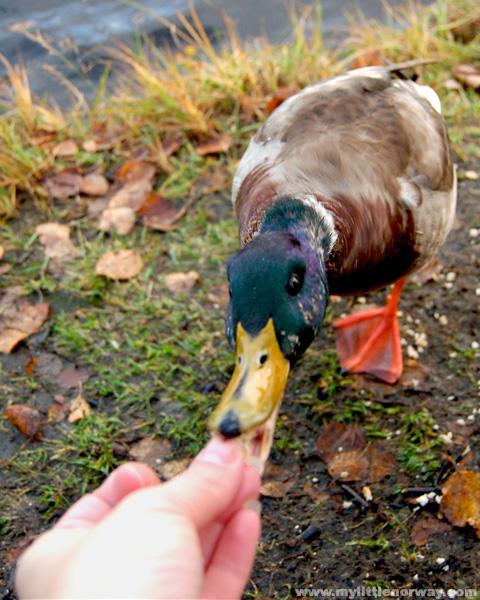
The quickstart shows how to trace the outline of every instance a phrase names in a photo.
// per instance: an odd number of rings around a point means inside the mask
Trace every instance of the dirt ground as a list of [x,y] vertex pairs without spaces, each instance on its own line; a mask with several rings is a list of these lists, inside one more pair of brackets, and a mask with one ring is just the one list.
[[[415,498],[439,490],[457,463],[470,470],[480,470],[479,361],[479,302],[480,196],[479,181],[461,178],[456,224],[439,256],[438,272],[425,282],[409,282],[402,296],[400,324],[410,362],[409,376],[393,388],[341,373],[335,356],[332,319],[365,300],[333,299],[323,332],[293,371],[283,405],[267,479],[274,482],[262,500],[263,531],[255,566],[245,597],[272,598],[297,597],[299,588],[335,588],[350,587],[480,589],[480,541],[472,527],[456,527],[431,536],[425,545],[415,545],[410,538],[414,524],[429,515],[436,517],[440,506],[434,501],[422,506]],[[132,447],[149,436],[163,444],[165,463],[192,456],[207,437],[205,419],[228,379],[232,357],[223,339],[222,307],[208,301],[207,295],[224,283],[223,259],[235,248],[235,228],[225,194],[208,197],[201,206],[196,205],[186,227],[209,228],[199,260],[195,254],[175,255],[167,241],[152,237],[147,243],[158,247],[158,269],[172,263],[180,271],[197,265],[204,282],[196,297],[180,309],[175,303],[160,306],[176,328],[167,341],[157,341],[159,355],[146,351],[131,369],[117,343],[104,351],[103,360],[122,358],[129,388],[122,388],[121,373],[113,383],[98,363],[100,354],[89,358],[94,344],[101,345],[108,338],[96,338],[95,326],[85,329],[91,314],[100,319],[110,315],[103,330],[114,339],[120,329],[123,343],[131,326],[132,348],[138,348],[140,336],[156,336],[155,330],[149,330],[152,308],[133,301],[121,287],[121,301],[97,282],[84,282],[73,288],[66,277],[41,273],[34,246],[26,243],[35,223],[47,220],[33,207],[9,228],[13,254],[32,295],[45,297],[52,305],[52,324],[11,353],[0,357],[0,409],[13,401],[28,404],[46,415],[56,393],[70,399],[78,393],[78,385],[59,389],[58,374],[69,367],[88,370],[89,381],[82,388],[95,415],[72,425],[64,422],[45,425],[41,441],[28,442],[6,419],[0,420],[0,586],[4,598],[13,598],[12,579],[16,556],[29,540],[53,522],[71,502],[132,453]],[[381,440],[395,456],[397,469],[370,487],[372,499],[367,501],[362,482],[343,483],[332,478],[316,446],[323,427],[333,421],[359,425],[370,440]],[[154,375],[160,361],[169,362],[179,361],[178,371]],[[49,369],[32,372],[32,356],[48,361]],[[21,283],[12,272],[0,280],[2,287]],[[180,395],[168,402],[170,381],[175,381]],[[182,227],[169,238],[182,249]],[[385,293],[371,294],[365,302],[382,303]],[[459,167],[480,172],[479,160]],[[66,221],[80,218],[59,207]],[[214,260],[208,256],[214,246],[223,246]],[[85,328],[75,334],[73,316]],[[37,265],[28,271],[30,260]]]

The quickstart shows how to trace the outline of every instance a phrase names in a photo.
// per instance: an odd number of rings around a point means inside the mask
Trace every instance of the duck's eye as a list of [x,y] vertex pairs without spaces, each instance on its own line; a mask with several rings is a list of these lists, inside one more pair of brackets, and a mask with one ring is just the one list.
[[292,273],[286,287],[287,292],[292,296],[297,295],[300,291],[302,287],[304,278],[304,270],[296,270],[292,272]]
[[264,352],[260,354],[259,358],[259,362],[260,366],[262,366],[267,362],[268,358],[268,354],[265,352]]

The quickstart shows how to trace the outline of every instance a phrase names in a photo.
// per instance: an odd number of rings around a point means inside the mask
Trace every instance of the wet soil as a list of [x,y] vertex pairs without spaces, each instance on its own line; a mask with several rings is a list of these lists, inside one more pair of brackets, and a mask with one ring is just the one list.
[[[331,320],[364,300],[346,299],[332,302],[325,330],[294,370],[282,409],[277,436],[270,463],[277,466],[285,484],[276,497],[262,497],[263,532],[255,566],[245,597],[284,598],[302,596],[298,589],[380,586],[385,589],[441,588],[445,590],[480,588],[480,541],[472,528],[457,528],[432,536],[424,547],[414,546],[410,537],[414,523],[427,515],[439,514],[436,501],[421,507],[414,499],[429,491],[439,492],[442,483],[470,449],[468,469],[480,470],[479,366],[476,345],[479,339],[479,260],[480,236],[474,233],[480,226],[480,192],[478,181],[465,179],[459,182],[459,199],[456,224],[439,256],[440,271],[428,282],[408,284],[402,296],[400,324],[406,350],[413,358],[413,377],[390,388],[359,377],[343,377],[332,358],[334,342]],[[48,482],[48,472],[22,472],[6,467],[19,452],[41,447],[43,441],[29,443],[4,419],[0,429],[0,491],[2,500],[0,528],[0,588],[5,598],[13,597],[12,580],[16,556],[29,541],[58,517],[60,512],[46,515],[34,486]],[[333,480],[315,448],[324,424],[336,420],[360,425],[372,439],[383,437],[398,460],[398,469],[378,483],[370,484],[372,499],[366,502],[362,482],[345,485]],[[8,388],[8,396],[1,394],[1,409],[13,400],[22,399],[46,411],[55,392],[55,359],[47,329],[9,356],[1,356],[1,384]],[[53,353],[40,385],[28,392],[18,374],[24,371],[33,350]],[[119,462],[127,456],[129,446],[143,434],[137,432],[115,449]],[[209,378],[209,391],[222,388],[229,373]],[[100,396],[92,398],[96,411],[108,410],[108,402]],[[367,303],[383,303],[383,292],[368,296]],[[81,489],[69,490],[68,503],[80,495]],[[460,166],[480,172],[479,161]],[[59,434],[54,426],[46,432],[47,439]],[[131,419],[132,423],[145,417],[139,410]],[[414,449],[417,427],[419,454]],[[38,220],[34,212],[25,219]],[[62,359],[61,369],[70,365]]]

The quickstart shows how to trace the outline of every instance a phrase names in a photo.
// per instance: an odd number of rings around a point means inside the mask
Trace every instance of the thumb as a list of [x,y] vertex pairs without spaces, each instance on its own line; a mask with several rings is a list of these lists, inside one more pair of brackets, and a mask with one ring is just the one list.
[[211,522],[227,510],[236,497],[248,467],[243,463],[243,453],[235,442],[213,438],[194,460],[187,470],[165,484],[144,489],[129,497],[125,502],[125,508],[132,509],[135,503],[135,510],[161,512],[178,515],[188,519],[199,529]]

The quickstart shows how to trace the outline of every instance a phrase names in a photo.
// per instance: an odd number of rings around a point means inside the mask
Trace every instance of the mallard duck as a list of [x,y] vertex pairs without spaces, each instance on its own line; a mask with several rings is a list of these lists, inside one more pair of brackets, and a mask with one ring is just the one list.
[[269,452],[277,414],[290,369],[304,353],[321,328],[330,294],[357,295],[395,284],[385,306],[364,311],[333,322],[337,332],[337,350],[342,367],[351,372],[365,372],[393,384],[402,373],[402,353],[397,317],[398,298],[407,276],[430,261],[444,241],[452,225],[456,206],[456,177],[438,96],[431,88],[403,78],[395,78],[389,68],[368,66],[313,85],[286,100],[272,113],[253,138],[239,164],[232,186],[232,201],[238,218],[241,249],[227,264],[230,298],[225,331],[231,344],[236,347],[236,365],[232,378],[211,418],[211,427],[226,437],[241,436],[251,454],[264,458]]

